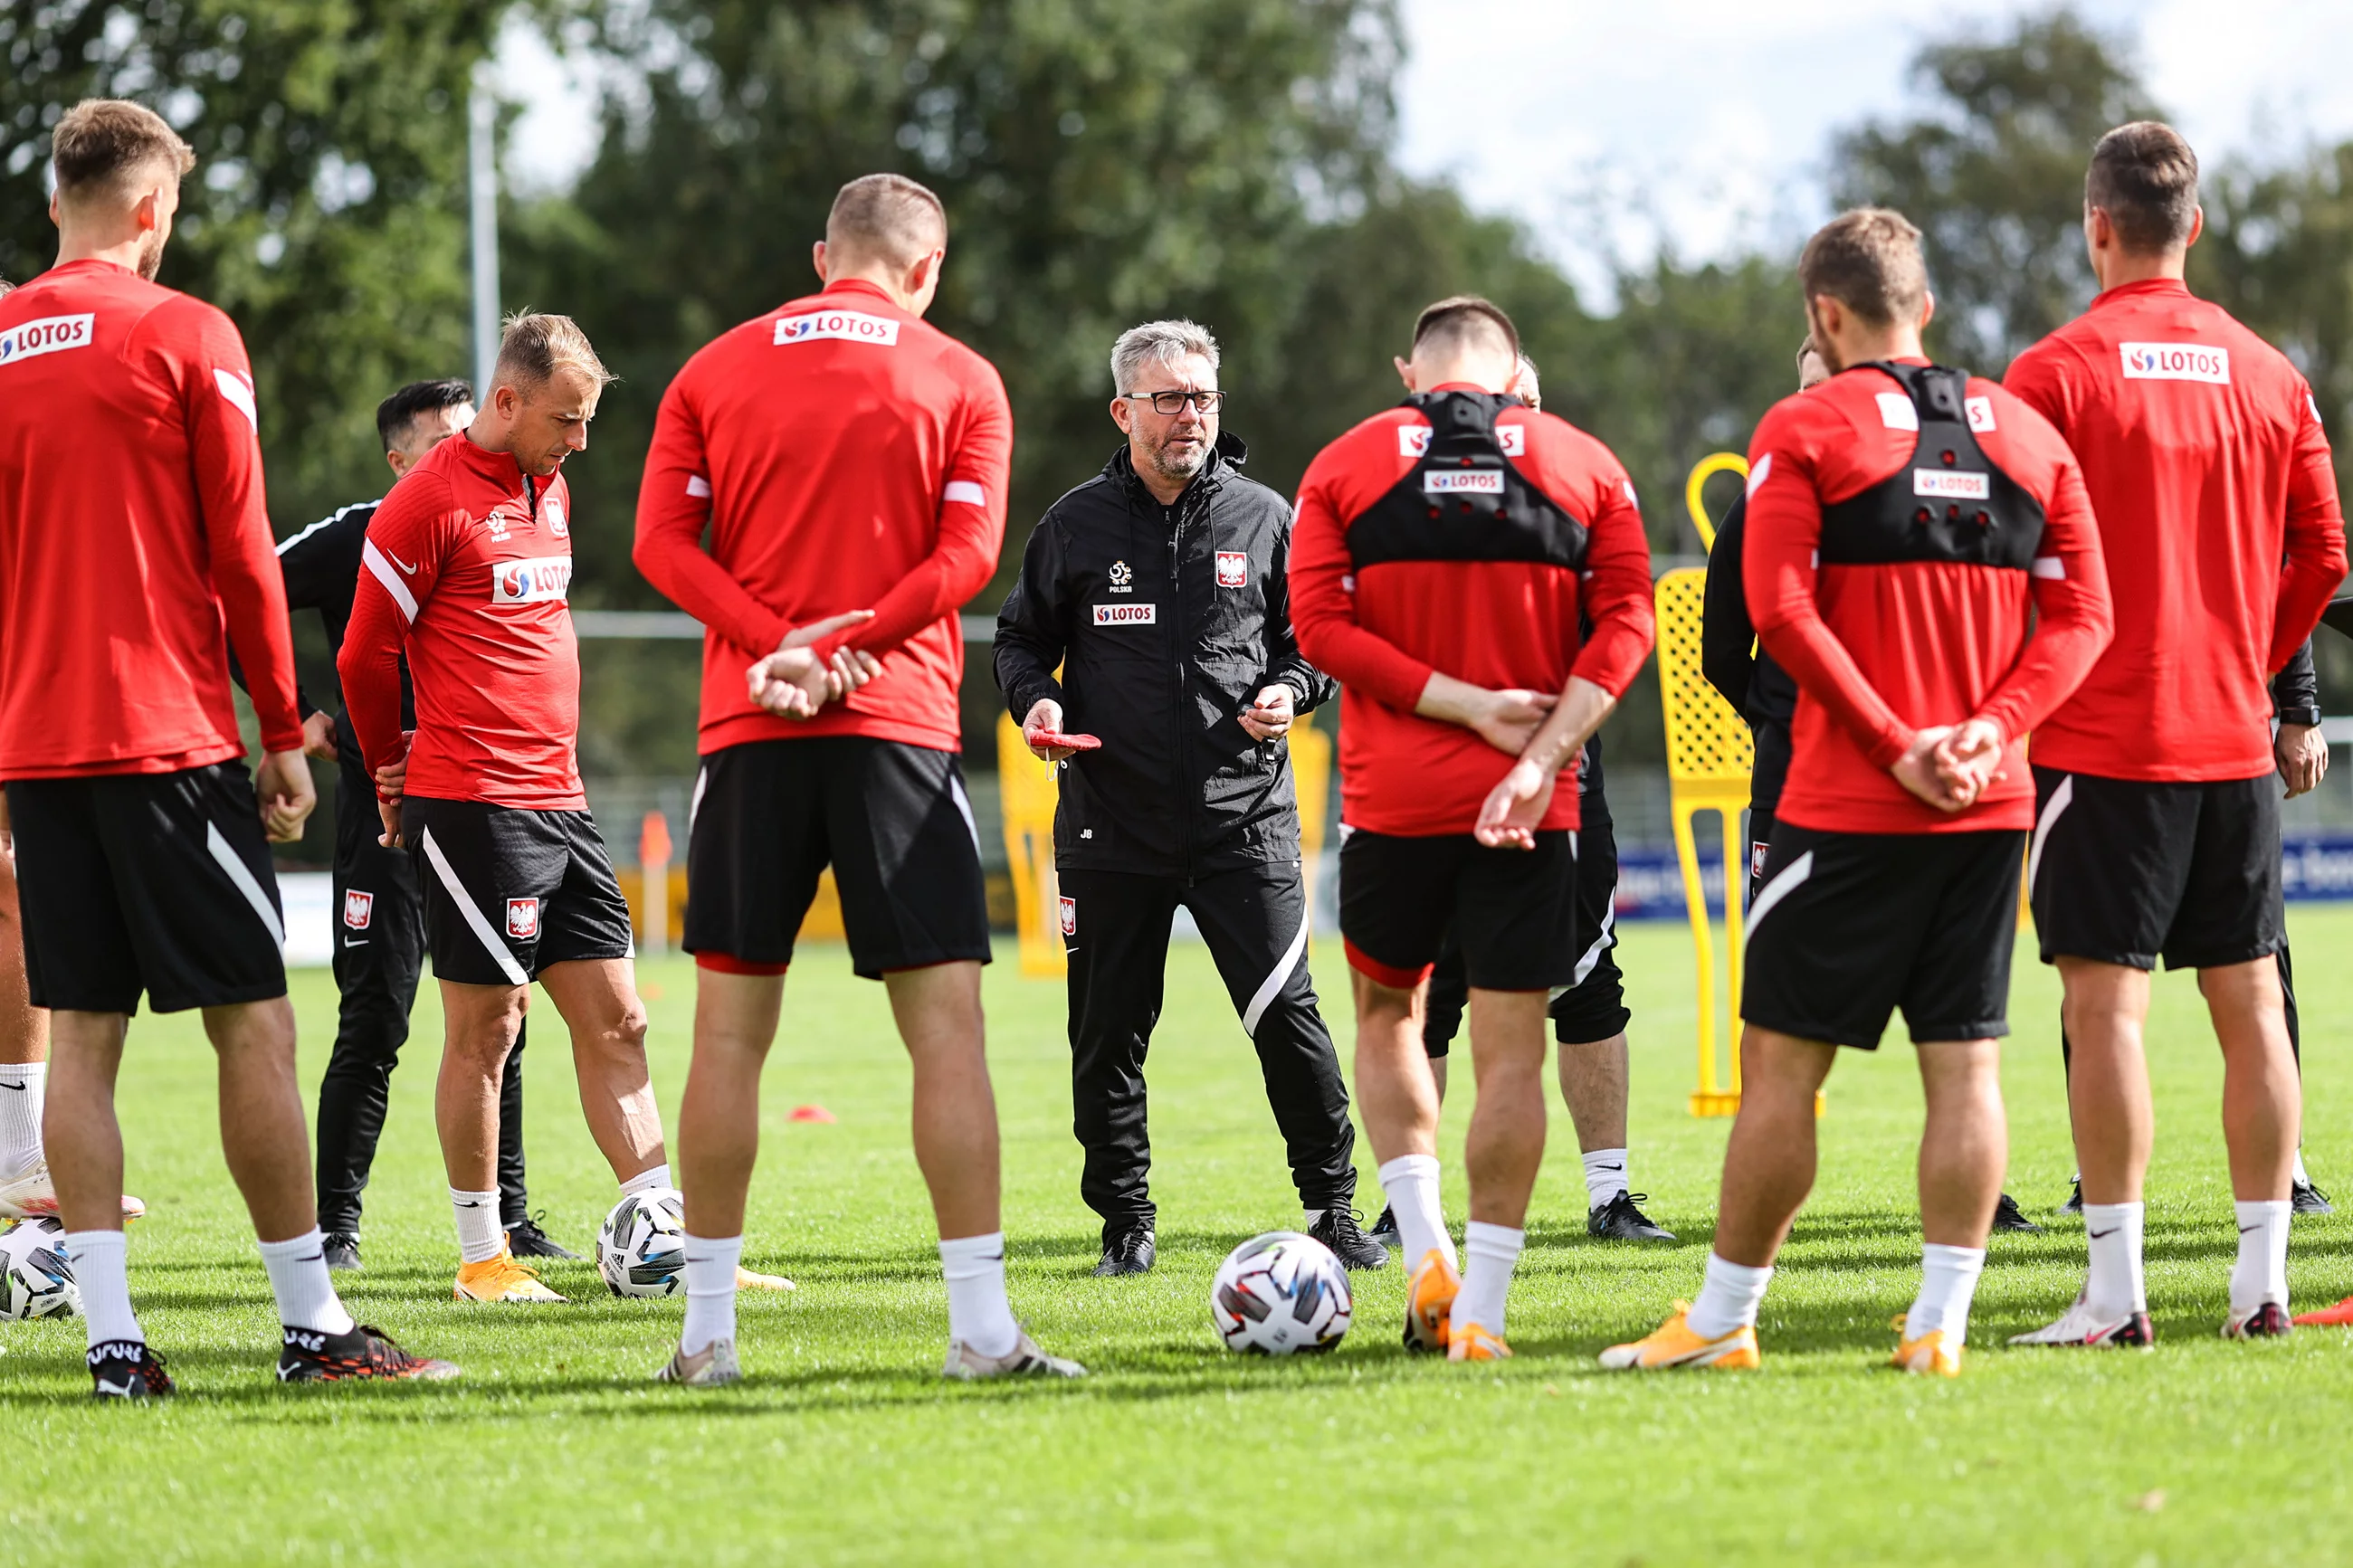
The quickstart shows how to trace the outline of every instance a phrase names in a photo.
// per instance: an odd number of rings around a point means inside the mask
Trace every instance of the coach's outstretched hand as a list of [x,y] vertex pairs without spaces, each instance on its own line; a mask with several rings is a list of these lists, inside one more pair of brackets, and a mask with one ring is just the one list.
[[750,698],[757,706],[781,718],[799,719],[812,718],[826,702],[841,700],[880,674],[880,662],[866,652],[841,647],[828,659],[819,660],[811,646],[843,629],[873,619],[874,611],[866,608],[835,616],[796,628],[786,636],[777,651],[754,663],[746,673]]
[[304,822],[317,804],[316,792],[305,754],[300,748],[264,753],[254,781],[267,836],[270,842],[288,843],[301,839]]

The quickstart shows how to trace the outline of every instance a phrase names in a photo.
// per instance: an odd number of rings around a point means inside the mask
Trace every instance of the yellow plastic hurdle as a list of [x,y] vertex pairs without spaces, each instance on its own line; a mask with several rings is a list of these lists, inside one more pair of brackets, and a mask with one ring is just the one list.
[[[1752,737],[1743,718],[1704,680],[1700,655],[1704,572],[1687,568],[1664,574],[1654,585],[1659,663],[1675,843],[1694,940],[1697,978],[1697,1087],[1689,1100],[1692,1115],[1704,1117],[1733,1115],[1740,1103],[1740,1071],[1736,1041],[1742,965],[1745,868],[1741,862],[1741,815],[1747,805],[1754,758]],[[1728,1084],[1718,1078],[1715,946],[1695,839],[1694,820],[1700,812],[1716,811],[1723,825],[1727,945],[1725,1019],[1730,1040]],[[1702,501],[1705,479],[1721,471],[1746,475],[1747,464],[1737,453],[1719,452],[1704,458],[1687,480],[1686,505],[1704,544],[1712,550],[1715,531]]]
[[[1066,971],[1052,837],[1059,787],[1057,765],[1039,761],[1021,740],[1019,729],[1008,716],[1000,716],[997,730],[1001,815],[1016,900],[1020,973],[1027,977],[1053,978]],[[1334,741],[1313,726],[1311,714],[1296,720],[1288,737],[1300,820],[1310,915],[1315,906],[1317,862],[1323,845],[1334,754]]]

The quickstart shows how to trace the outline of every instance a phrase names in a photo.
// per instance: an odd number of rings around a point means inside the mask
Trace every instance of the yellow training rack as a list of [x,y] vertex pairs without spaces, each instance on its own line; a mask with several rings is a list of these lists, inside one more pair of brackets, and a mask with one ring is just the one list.
[[[1694,1117],[1729,1116],[1736,1113],[1741,1097],[1737,1037],[1743,952],[1742,815],[1748,803],[1755,750],[1747,724],[1704,678],[1701,657],[1704,572],[1687,568],[1664,574],[1654,585],[1658,653],[1675,842],[1695,951],[1698,1084],[1688,1103]],[[1715,945],[1694,831],[1697,814],[1713,810],[1722,820],[1726,913],[1729,1084],[1718,1080]],[[1738,454],[1719,451],[1700,461],[1687,480],[1686,504],[1704,546],[1712,550],[1715,531],[1702,501],[1705,479],[1721,471],[1746,476],[1747,465]]]

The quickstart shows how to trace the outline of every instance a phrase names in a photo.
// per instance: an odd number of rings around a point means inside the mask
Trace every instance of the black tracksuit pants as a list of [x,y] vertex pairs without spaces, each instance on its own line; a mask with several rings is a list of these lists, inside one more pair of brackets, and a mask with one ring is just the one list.
[[[339,726],[339,774],[333,885],[336,946],[332,967],[340,994],[339,1029],[320,1091],[317,1136],[317,1205],[322,1230],[358,1234],[363,1199],[386,1112],[390,1076],[409,1030],[409,1016],[423,970],[424,942],[419,889],[407,851],[381,847],[375,789],[343,726]],[[522,1121],[522,1032],[506,1064],[501,1096],[498,1173],[502,1224],[511,1229],[527,1216]],[[365,925],[353,928],[349,893],[366,894]]]
[[1267,1091],[1303,1208],[1347,1206],[1355,1193],[1354,1139],[1346,1089],[1331,1037],[1322,1020],[1306,958],[1307,907],[1303,876],[1296,861],[1281,861],[1220,873],[1189,882],[1181,878],[1079,869],[1060,870],[1068,970],[1075,1134],[1085,1151],[1082,1192],[1085,1202],[1103,1218],[1105,1238],[1155,1215],[1146,1183],[1150,1158],[1144,1063],[1162,1006],[1171,922],[1179,905],[1190,910],[1260,1058]]

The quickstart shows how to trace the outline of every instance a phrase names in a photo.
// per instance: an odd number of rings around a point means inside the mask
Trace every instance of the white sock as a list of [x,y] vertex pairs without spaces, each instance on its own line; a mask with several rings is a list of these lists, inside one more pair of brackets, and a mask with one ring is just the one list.
[[0,1064],[0,1175],[16,1176],[29,1171],[40,1163],[44,1154],[41,1131],[47,1069],[47,1063]]
[[1450,1265],[1460,1268],[1459,1257],[1444,1223],[1440,1198],[1440,1163],[1434,1155],[1404,1155],[1380,1165],[1377,1175],[1398,1227],[1403,1260],[1409,1274],[1432,1248],[1440,1252]]
[[1752,1267],[1732,1263],[1711,1252],[1706,1261],[1704,1285],[1697,1299],[1688,1311],[1685,1323],[1693,1332],[1705,1339],[1716,1339],[1739,1328],[1755,1324],[1774,1266]]
[[[2312,1184],[2303,1159],[2300,1145],[2295,1152],[2292,1173],[2292,1181],[2295,1185],[2306,1186]],[[5,1082],[5,1074],[10,1069],[0,1067],[0,1082]],[[0,1121],[0,1126],[5,1126],[5,1122]]]
[[2267,1300],[2287,1305],[2286,1257],[2293,1202],[2284,1200],[2237,1201],[2234,1205],[2239,1234],[2238,1255],[2229,1279],[2230,1301],[2233,1311],[2251,1310]]
[[743,1236],[725,1238],[704,1238],[689,1234],[684,1237],[686,1315],[681,1350],[689,1356],[700,1352],[716,1340],[734,1338],[737,1273],[743,1247]]
[[672,1184],[670,1166],[665,1163],[649,1168],[619,1183],[620,1190],[624,1195],[636,1195],[658,1190],[670,1188]]
[[496,1258],[507,1248],[507,1240],[501,1223],[499,1206],[500,1195],[496,1190],[470,1192],[449,1187],[448,1194],[452,1203],[462,1260],[470,1265]]
[[68,1258],[79,1289],[90,1348],[113,1342],[143,1342],[143,1331],[135,1317],[128,1293],[125,1237],[120,1229],[68,1233],[64,1237]]
[[941,1240],[938,1245],[948,1292],[951,1336],[982,1356],[1000,1356],[1011,1352],[1018,1342],[1019,1328],[1011,1312],[1005,1288],[1005,1245],[1002,1231],[985,1235]]
[[1508,1288],[1525,1244],[1525,1231],[1473,1220],[1467,1223],[1464,1251],[1467,1259],[1461,1288],[1452,1305],[1450,1323],[1455,1331],[1472,1322],[1500,1337],[1504,1332]]
[[258,1243],[277,1300],[281,1325],[334,1334],[348,1333],[355,1322],[340,1300],[324,1261],[322,1232],[315,1226],[309,1233],[285,1241]]
[[1923,1246],[1923,1281],[1902,1330],[1905,1339],[1916,1340],[1932,1331],[1942,1331],[1951,1345],[1957,1347],[1965,1342],[1969,1310],[1986,1259],[1986,1250],[1929,1243]]
[[1600,1208],[1629,1189],[1628,1151],[1621,1148],[1584,1152],[1583,1159],[1589,1209]]
[[2087,1303],[2100,1317],[2110,1319],[2147,1310],[2143,1259],[2144,1202],[2109,1205],[2084,1204],[2084,1212],[2089,1252],[2089,1268],[2084,1295]]
[[1319,1208],[1305,1208],[1303,1212],[1303,1230],[1311,1231],[1322,1220],[1326,1211]]

